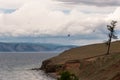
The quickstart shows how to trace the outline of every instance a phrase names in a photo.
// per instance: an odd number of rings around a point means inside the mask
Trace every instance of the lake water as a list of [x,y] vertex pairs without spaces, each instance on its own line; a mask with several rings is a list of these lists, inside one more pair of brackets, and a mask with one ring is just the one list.
[[55,54],[49,53],[0,53],[0,80],[53,80],[55,79],[51,78],[43,73],[42,71],[36,71],[28,70],[35,67],[40,67],[42,61],[46,59],[54,56],[58,54],[56,53],[57,54],[53,53]]

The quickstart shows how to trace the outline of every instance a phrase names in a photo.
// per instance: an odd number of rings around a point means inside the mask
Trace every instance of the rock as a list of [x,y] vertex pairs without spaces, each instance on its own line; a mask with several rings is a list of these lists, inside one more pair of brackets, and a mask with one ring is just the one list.
[[58,66],[51,62],[53,61],[50,60],[46,60],[42,62],[42,65],[40,69],[46,72],[47,73],[52,73],[57,71]]
[[41,69],[39,68],[33,68],[30,70],[34,70],[39,71]]

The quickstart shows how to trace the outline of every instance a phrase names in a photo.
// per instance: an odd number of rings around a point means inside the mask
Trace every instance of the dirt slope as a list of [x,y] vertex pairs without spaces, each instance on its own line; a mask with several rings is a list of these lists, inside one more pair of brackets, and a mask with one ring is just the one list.
[[[95,56],[100,55],[106,54],[107,50],[107,48],[106,44],[102,44],[104,43],[100,44],[96,44],[84,46],[71,49],[66,51],[55,57],[51,58],[51,60],[55,63],[64,63],[69,60],[80,59],[82,59]],[[120,52],[120,41],[116,41],[118,42],[113,42],[111,46],[111,51],[109,52],[114,53]]]
[[120,41],[116,41],[118,42],[113,42],[111,46],[110,53],[111,51],[110,55],[105,55],[107,51],[107,46],[104,44],[103,43],[90,45],[79,47],[68,50],[64,52],[59,55],[44,61],[41,67],[41,69],[48,73],[54,73],[59,75],[59,72],[66,70],[69,71],[74,74],[80,78],[80,80],[120,80]]

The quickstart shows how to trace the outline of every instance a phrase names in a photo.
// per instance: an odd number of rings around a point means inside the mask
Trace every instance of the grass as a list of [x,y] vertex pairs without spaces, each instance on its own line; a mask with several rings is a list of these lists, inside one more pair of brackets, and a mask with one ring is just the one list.
[[[82,59],[95,56],[102,55],[106,54],[107,52],[107,48],[106,44],[102,43],[98,43],[100,44],[95,44],[83,46],[81,47],[73,48],[64,52],[59,55],[50,59],[53,61],[55,62],[53,63],[57,63],[60,64],[64,63],[69,60],[72,60],[77,59],[75,60],[80,59]],[[120,48],[119,50],[120,45],[120,41],[116,41],[118,42],[113,42],[111,45],[110,54],[120,52]]]
[[110,55],[105,55],[107,51],[107,46],[103,43],[96,44],[90,45],[88,45],[84,46],[71,49],[64,52],[59,55],[49,59],[47,60],[51,60],[51,63],[55,65],[59,65],[56,67],[60,67],[60,66],[65,64],[67,61],[74,60],[78,60],[80,61],[80,65],[79,68],[74,67],[76,68],[69,69],[69,71],[78,76],[82,80],[111,80],[113,76],[114,77],[117,73],[120,73],[120,48],[119,50],[120,45],[120,41],[115,41],[117,42],[112,42],[110,50]]

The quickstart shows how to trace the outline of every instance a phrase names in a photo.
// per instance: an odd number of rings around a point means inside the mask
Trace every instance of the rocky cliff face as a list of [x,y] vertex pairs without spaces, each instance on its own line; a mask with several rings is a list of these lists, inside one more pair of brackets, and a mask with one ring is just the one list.
[[55,74],[59,76],[59,75],[62,71],[66,71],[66,70],[74,74],[79,77],[80,80],[120,80],[120,51],[119,47],[120,47],[119,41],[117,42],[112,43],[111,52],[111,54],[109,55],[105,55],[106,53],[106,46],[103,44],[97,44],[91,45],[75,48],[69,50],[64,52],[57,56],[44,61],[43,62],[41,69],[45,71],[47,73]]
[[60,72],[64,71],[68,71],[74,74],[80,78],[80,80],[120,80],[120,53],[115,53],[111,55],[106,55],[94,57],[86,59],[78,60],[72,60],[68,61],[63,64],[59,64],[53,63],[49,60],[44,61],[42,67],[41,65],[41,69],[45,71],[47,73],[56,74],[55,78],[56,76],[56,79],[58,75],[59,77]]

